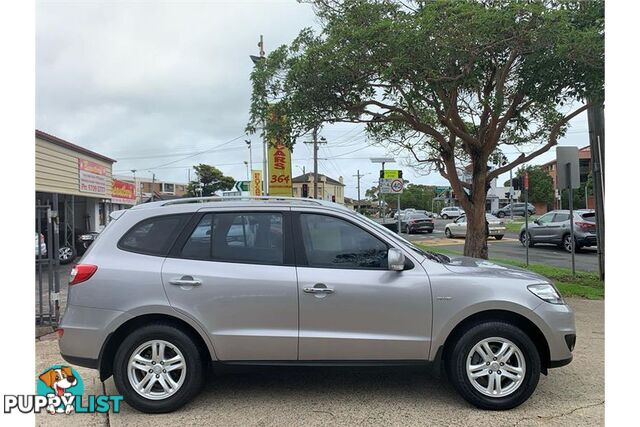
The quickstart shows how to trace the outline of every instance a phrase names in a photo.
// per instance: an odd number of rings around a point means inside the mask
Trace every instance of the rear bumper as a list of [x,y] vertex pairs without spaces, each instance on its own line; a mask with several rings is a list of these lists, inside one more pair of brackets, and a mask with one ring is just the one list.
[[576,238],[578,245],[583,246],[596,246],[597,244],[597,237],[594,235],[584,235],[586,236],[581,236]]
[[60,323],[59,328],[65,331],[58,341],[61,354],[63,358],[71,363],[81,366],[92,367],[97,365],[103,345],[117,320],[121,321],[123,316],[128,317],[128,315],[120,311],[100,309],[74,305],[68,305],[65,313]]

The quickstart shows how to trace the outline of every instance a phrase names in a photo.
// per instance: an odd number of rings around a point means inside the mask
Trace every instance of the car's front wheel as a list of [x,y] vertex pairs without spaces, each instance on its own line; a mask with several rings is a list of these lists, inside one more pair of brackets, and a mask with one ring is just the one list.
[[129,405],[143,412],[152,413],[160,413],[174,411],[190,401],[201,389],[205,375],[203,358],[193,339],[181,329],[169,324],[153,324],[136,329],[123,340],[115,355],[113,371],[114,379],[117,388]]
[[450,230],[451,229],[447,228],[445,230],[445,236],[448,238],[452,238],[453,236],[453,235]]
[[443,214],[442,217],[442,218],[446,220],[447,219],[449,219],[449,216],[447,214]]
[[514,408],[527,400],[537,387],[541,369],[540,355],[535,345],[526,333],[514,325],[500,321],[493,321],[479,324],[471,327],[464,332],[447,352],[447,373],[457,391],[470,403],[482,409],[503,410]]
[[500,210],[497,214],[497,217],[502,218],[504,218],[506,216],[505,212],[501,211]]

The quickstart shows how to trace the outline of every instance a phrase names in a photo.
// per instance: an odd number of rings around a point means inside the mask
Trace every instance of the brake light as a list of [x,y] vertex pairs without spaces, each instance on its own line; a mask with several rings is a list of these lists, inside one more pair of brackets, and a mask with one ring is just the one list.
[[84,264],[79,264],[74,267],[71,272],[70,277],[69,285],[73,285],[78,284],[84,282],[90,278],[96,272],[98,267],[94,265]]
[[594,224],[587,222],[575,222],[575,225],[579,228],[583,230],[587,230],[590,229],[595,228],[595,224]]
[[60,339],[61,338],[62,338],[64,334],[64,329],[60,328],[59,328],[57,330],[56,328],[56,333]]

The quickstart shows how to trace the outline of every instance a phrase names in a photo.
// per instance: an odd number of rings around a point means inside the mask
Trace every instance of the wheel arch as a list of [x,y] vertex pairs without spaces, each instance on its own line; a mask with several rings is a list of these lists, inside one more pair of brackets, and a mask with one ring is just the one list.
[[149,313],[139,315],[129,319],[117,327],[107,338],[104,343],[100,352],[98,367],[101,381],[104,381],[112,375],[113,361],[119,345],[128,334],[131,331],[138,327],[152,323],[159,323],[172,325],[180,329],[189,335],[194,341],[202,353],[203,359],[207,361],[215,360],[215,354],[212,347],[208,344],[206,340],[197,329],[186,321],[178,317],[163,313]]
[[448,353],[452,348],[457,339],[472,325],[490,321],[504,321],[522,329],[533,341],[539,353],[541,362],[542,371],[546,376],[550,363],[550,349],[546,337],[536,324],[522,315],[512,311],[500,309],[486,310],[472,314],[458,322],[454,328],[450,331],[444,342],[437,351],[436,359],[446,360]]

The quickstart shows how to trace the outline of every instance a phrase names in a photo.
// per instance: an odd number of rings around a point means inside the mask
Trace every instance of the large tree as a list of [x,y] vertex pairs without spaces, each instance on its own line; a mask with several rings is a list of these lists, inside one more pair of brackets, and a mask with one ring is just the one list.
[[[469,1],[318,0],[312,2],[322,27],[319,33],[305,28],[290,45],[277,48],[254,68],[251,118],[246,130],[254,131],[261,126],[269,108],[288,118],[286,126],[267,123],[265,132],[277,134],[294,144],[296,139],[324,123],[345,122],[366,123],[370,140],[410,152],[416,167],[432,168],[448,180],[468,218],[468,229],[464,255],[487,258],[485,211],[486,190],[493,178],[548,151],[566,131],[569,121],[595,103],[603,103],[604,45],[604,6],[601,2]],[[526,144],[536,144],[535,148],[500,167],[488,168],[502,158],[501,148]],[[469,164],[472,179],[463,181],[461,169]]]
[[[235,185],[235,179],[229,176],[225,176],[219,169],[214,166],[204,164],[200,164],[193,167],[195,171],[197,179],[188,183],[187,194],[189,196],[213,196],[217,191],[230,190]],[[200,189],[202,189],[202,193],[200,193]]]

